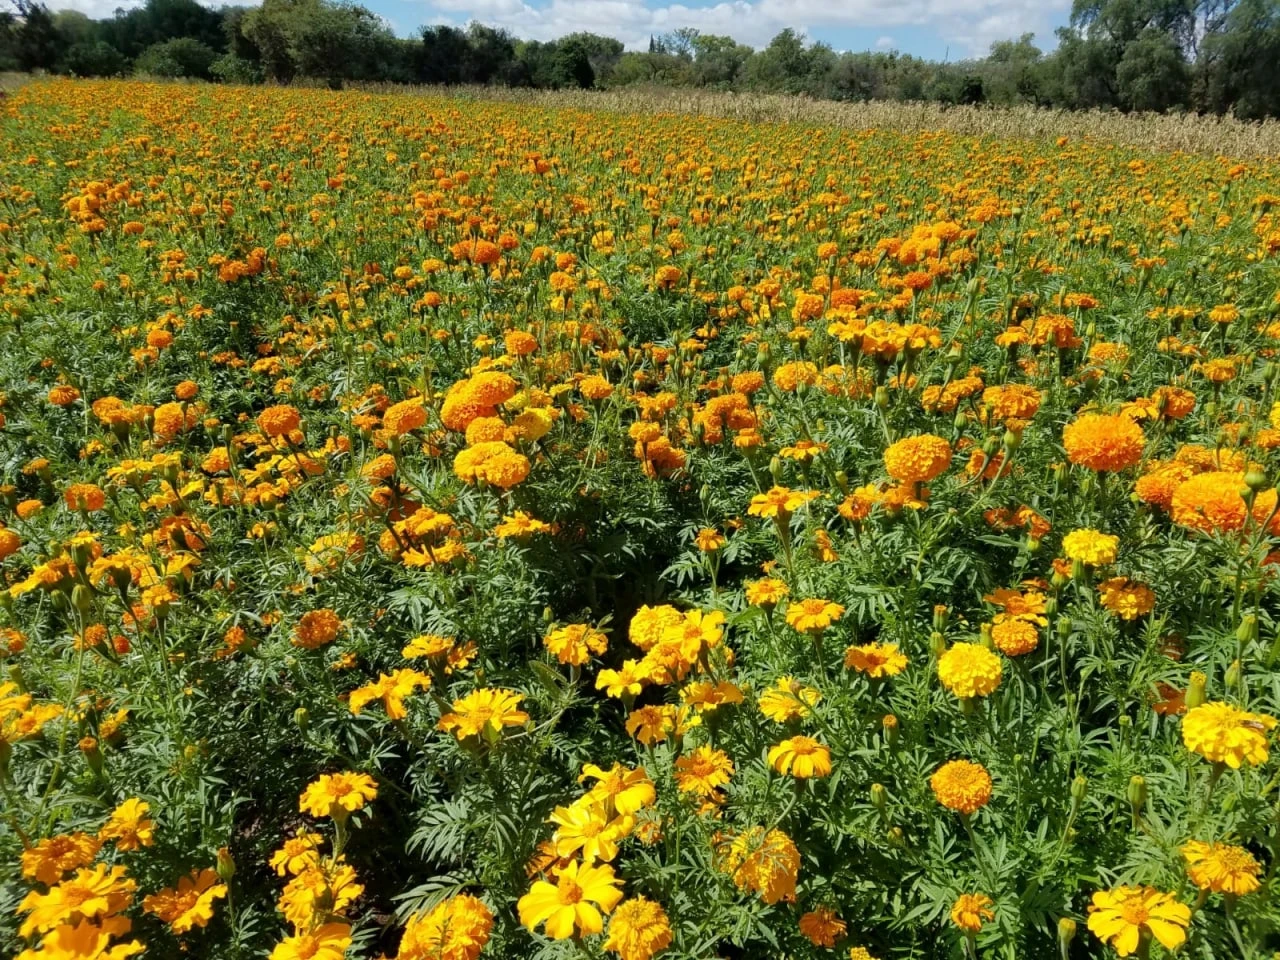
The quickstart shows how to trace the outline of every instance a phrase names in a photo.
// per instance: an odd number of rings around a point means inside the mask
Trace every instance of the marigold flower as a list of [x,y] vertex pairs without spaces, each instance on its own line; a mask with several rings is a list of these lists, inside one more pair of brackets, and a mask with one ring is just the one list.
[[961,759],[950,761],[942,765],[930,778],[930,786],[939,803],[951,810],[970,816],[988,803],[992,794],[992,781],[990,775],[982,765]]
[[334,610],[322,608],[302,614],[294,629],[292,644],[303,649],[315,650],[334,641],[342,628],[342,623]]
[[786,487],[774,486],[767,492],[753,496],[748,509],[749,515],[767,518],[787,517],[801,506],[821,495],[815,491],[793,491]]
[[1094,892],[1089,908],[1088,927],[1095,936],[1112,946],[1120,957],[1126,957],[1139,950],[1139,943],[1153,936],[1168,950],[1175,950],[1184,942],[1191,917],[1190,909],[1168,894],[1147,886],[1120,886],[1110,890]]
[[204,868],[180,879],[176,888],[167,888],[144,898],[142,904],[144,910],[155,915],[168,924],[175,934],[187,933],[193,928],[206,926],[213,916],[215,900],[227,897],[227,886],[220,882],[216,872],[211,868]]
[[775,771],[783,775],[790,774],[799,779],[827,776],[831,771],[831,760],[829,748],[817,741],[805,736],[795,736],[771,748],[768,753],[768,762]]
[[306,787],[299,798],[299,810],[317,818],[328,817],[341,819],[361,809],[377,797],[377,783],[367,774],[352,772],[339,772],[321,776]]
[[[1247,490],[1244,472],[1213,470],[1190,477],[1176,487],[1170,500],[1170,515],[1179,525],[1206,533],[1234,532],[1243,529],[1250,512],[1242,494]],[[1252,515],[1255,522],[1261,524],[1271,518],[1271,532],[1275,532],[1280,512],[1273,518],[1277,497],[1276,490],[1262,490],[1254,499]]]
[[738,833],[720,847],[721,858],[720,869],[729,875],[740,890],[750,890],[758,893],[766,904],[772,905],[782,901],[794,901],[801,857],[793,841],[783,831],[756,826]]
[[1259,765],[1268,759],[1268,732],[1277,725],[1277,720],[1271,716],[1244,711],[1223,702],[1209,702],[1189,710],[1182,720],[1182,737],[1188,749],[1215,763],[1223,763],[1235,770],[1244,765]]
[[888,475],[902,483],[919,483],[931,481],[943,473],[950,465],[953,449],[944,438],[928,434],[903,438],[885,449],[884,462]]
[[559,663],[567,665],[582,666],[589,662],[592,654],[600,655],[606,652],[608,644],[607,638],[603,632],[586,624],[571,624],[551,631],[545,635],[543,641],[544,645],[556,658]]
[[994,624],[992,628],[992,639],[995,646],[1001,653],[1011,657],[1022,656],[1037,649],[1039,638],[1039,631],[1036,624],[1026,617],[1011,617]]
[[[101,839],[81,832],[67,834],[62,834],[40,840],[21,853],[21,871],[25,878],[50,886],[58,883],[65,874],[86,866],[93,862],[101,846]],[[0,705],[0,718],[7,712],[4,705]]]
[[529,715],[519,708],[525,696],[509,689],[492,688],[481,688],[452,703],[452,711],[442,716],[438,724],[439,729],[453,732],[459,741],[478,735],[494,736],[507,726],[522,726],[529,721]]
[[418,689],[429,689],[431,682],[431,677],[416,670],[401,668],[390,674],[383,673],[375,683],[365,685],[351,692],[349,699],[349,708],[353,714],[359,715],[367,705],[375,700],[382,700],[388,719],[401,720],[407,716],[407,710],[403,700]]
[[950,912],[950,918],[953,924],[966,934],[975,934],[980,930],[984,922],[994,920],[995,914],[993,909],[994,903],[987,895],[980,893],[962,894],[954,903]]
[[844,663],[845,669],[852,669],[876,679],[896,676],[904,670],[908,663],[908,658],[901,653],[897,644],[868,643],[863,645],[851,645],[845,650]]
[[428,912],[412,914],[406,923],[396,960],[476,960],[489,940],[493,925],[493,915],[489,908],[475,896],[460,894],[442,902]]
[[718,788],[728,784],[734,772],[734,764],[727,754],[722,751],[704,745],[697,748],[690,754],[678,758],[675,762],[677,785],[681,791],[705,797],[709,797],[715,794]]
[[299,429],[301,422],[301,416],[297,409],[290,405],[277,405],[268,407],[261,412],[257,419],[258,426],[270,438],[287,437]]
[[843,615],[845,609],[842,605],[821,599],[811,598],[806,600],[791,601],[787,606],[786,617],[787,624],[800,632],[813,635],[820,633],[829,627]]
[[112,917],[126,909],[130,904],[137,886],[135,881],[128,877],[124,867],[98,863],[90,868],[79,868],[73,876],[55,884],[45,894],[35,890],[29,892],[16,908],[19,914],[28,914],[18,929],[19,935],[25,938],[37,933],[45,933],[63,924],[72,924]]
[[1086,414],[1069,424],[1064,430],[1063,441],[1069,461],[1097,472],[1118,472],[1137,464],[1141,458],[1145,443],[1145,438],[1141,429],[1131,418],[1121,415]]
[[559,871],[554,884],[543,880],[536,881],[528,892],[518,900],[517,909],[521,923],[531,931],[543,923],[546,935],[553,939],[565,939],[576,934],[582,936],[600,933],[603,927],[601,913],[610,914],[624,895],[618,887],[622,884],[608,864],[593,866],[572,861]]
[[766,717],[776,723],[782,724],[797,718],[808,716],[813,706],[821,700],[821,693],[815,688],[807,686],[789,676],[779,677],[773,686],[760,695],[758,702],[759,709]]
[[146,817],[151,806],[137,798],[129,798],[117,806],[99,832],[98,840],[112,840],[117,850],[125,852],[152,845],[154,841],[154,822]]
[[1144,584],[1125,577],[1115,577],[1098,584],[1101,606],[1124,620],[1134,620],[1149,613],[1154,607],[1155,595],[1151,588]]
[[830,907],[822,906],[815,910],[805,913],[799,918],[798,925],[801,933],[815,946],[831,948],[846,933],[847,925]]
[[661,905],[645,898],[637,896],[622,902],[615,910],[609,922],[608,935],[603,945],[604,950],[618,954],[621,960],[648,960],[672,944],[672,932],[669,920]]
[[1086,528],[1073,531],[1063,538],[1063,550],[1068,559],[1096,567],[1112,564],[1116,560],[1119,541],[1117,536],[1102,533],[1096,530]]
[[1261,865],[1249,851],[1239,846],[1221,843],[1206,843],[1202,841],[1192,840],[1180,848],[1187,865],[1188,875],[1200,890],[1235,895],[1246,895],[1260,888]]
[[[287,937],[273,948],[268,960],[343,960],[352,941],[350,934],[351,929],[348,923],[332,922],[320,925],[309,931],[300,931]],[[403,951],[399,956],[404,957]]]
[[963,699],[988,695],[998,687],[1002,678],[1002,664],[998,656],[979,644],[961,642],[953,645],[938,659],[938,673],[943,686],[956,696]]
[[789,594],[789,589],[785,582],[775,579],[768,578],[749,582],[745,586],[745,594],[747,602],[751,605],[771,609]]

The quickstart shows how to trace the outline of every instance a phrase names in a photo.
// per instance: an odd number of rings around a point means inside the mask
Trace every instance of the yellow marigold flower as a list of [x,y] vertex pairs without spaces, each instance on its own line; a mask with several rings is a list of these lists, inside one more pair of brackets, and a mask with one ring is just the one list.
[[748,509],[748,514],[765,518],[786,517],[803,505],[821,495],[816,491],[796,491],[780,486],[774,486],[767,492],[753,496]]
[[990,897],[981,893],[974,893],[960,895],[952,906],[950,913],[951,922],[965,934],[975,934],[980,930],[984,922],[994,920],[995,916],[993,908],[994,904]]
[[672,944],[672,932],[668,917],[660,904],[638,896],[620,903],[610,919],[607,938],[603,945],[605,950],[618,954],[621,960],[648,960]]
[[1125,577],[1115,577],[1098,584],[1101,605],[1109,611],[1125,620],[1134,620],[1148,613],[1154,608],[1155,594],[1148,586]]
[[299,809],[317,818],[326,816],[340,819],[362,808],[377,797],[377,786],[373,778],[363,773],[349,772],[339,772],[332,774],[324,774],[306,787],[300,796]]
[[768,762],[775,771],[784,775],[789,773],[798,779],[828,776],[831,771],[831,758],[829,749],[818,741],[805,736],[796,736],[779,743],[768,751]]
[[760,695],[758,705],[762,714],[775,723],[786,723],[794,719],[808,716],[812,708],[821,698],[821,693],[815,688],[806,686],[790,676],[779,677],[773,686]]
[[1171,895],[1147,886],[1121,886],[1110,890],[1094,892],[1089,909],[1088,928],[1096,936],[1113,947],[1121,958],[1139,951],[1140,943],[1149,941],[1152,936],[1168,950],[1175,950],[1185,941],[1187,928],[1191,920],[1191,910]]
[[353,714],[359,715],[368,704],[375,700],[382,700],[388,719],[399,720],[407,717],[407,710],[404,704],[404,698],[412,694],[418,689],[429,689],[432,679],[427,675],[412,669],[401,668],[396,670],[391,674],[381,674],[377,682],[363,686],[351,692],[349,699],[349,708]]
[[54,885],[45,894],[35,890],[28,893],[18,906],[16,912],[28,914],[18,930],[20,937],[29,937],[36,933],[45,933],[63,924],[78,924],[84,921],[100,921],[120,913],[131,904],[136,882],[127,877],[125,867],[99,863],[90,868],[80,868],[73,876]]
[[939,803],[951,810],[970,816],[988,803],[992,794],[992,779],[983,765],[966,760],[953,760],[942,765],[930,778],[930,786]]
[[1142,430],[1131,418],[1121,415],[1086,414],[1068,425],[1064,430],[1063,441],[1070,462],[1097,472],[1117,472],[1137,464],[1141,458],[1145,442]]
[[211,868],[204,868],[180,879],[177,888],[168,888],[144,898],[142,904],[144,910],[157,916],[171,927],[174,933],[180,934],[188,932],[193,928],[206,926],[213,916],[214,900],[227,897],[227,886],[220,882],[216,872]]
[[683,615],[676,609],[668,605],[652,607],[643,604],[633,616],[628,629],[628,636],[631,642],[641,650],[647,652],[661,641],[664,633],[671,627],[679,625],[683,620]]
[[269,864],[279,876],[296,875],[318,864],[318,851],[324,837],[317,833],[310,833],[300,828],[295,835],[286,839],[283,845],[271,855]]
[[323,917],[341,914],[363,891],[363,886],[357,882],[355,871],[339,858],[320,861],[306,868],[292,878],[281,893],[278,906],[288,921],[300,928],[307,928]]
[[1200,890],[1237,895],[1246,895],[1259,889],[1260,864],[1248,850],[1234,845],[1191,840],[1180,848],[1187,865],[1188,875]]
[[565,939],[576,934],[583,936],[600,933],[603,927],[601,913],[610,914],[624,895],[618,888],[621,883],[608,864],[593,866],[572,861],[560,870],[554,884],[543,880],[536,881],[528,893],[518,900],[517,909],[521,923],[531,931],[543,923],[546,936],[554,939]]
[[764,827],[756,826],[739,833],[720,847],[720,869],[729,875],[740,890],[749,890],[759,893],[766,904],[772,905],[782,901],[795,901],[796,885],[800,864],[800,855],[793,841],[782,831],[775,829],[766,831]]
[[789,589],[785,582],[775,579],[768,578],[749,582],[745,585],[745,595],[748,603],[752,605],[771,609],[789,594]]
[[949,443],[943,438],[929,434],[923,434],[904,438],[890,445],[883,454],[886,470],[890,476],[902,483],[912,483],[927,482],[939,476],[949,467],[952,456],[952,449]]
[[868,643],[863,645],[851,645],[845,650],[844,663],[845,669],[852,669],[877,679],[896,676],[904,670],[908,663],[908,658],[901,653],[897,644]]
[[1245,764],[1254,765],[1264,763],[1268,758],[1268,731],[1276,726],[1277,719],[1266,715],[1247,712],[1223,702],[1209,702],[1192,709],[1182,718],[1182,737],[1187,748],[1215,763],[1224,763],[1235,770]]
[[1002,678],[1002,663],[998,656],[979,644],[961,642],[955,644],[940,657],[938,663],[938,674],[943,686],[956,696],[962,699],[988,695],[998,687]]
[[1093,529],[1085,528],[1072,531],[1063,538],[1063,552],[1069,560],[1081,562],[1089,566],[1104,566],[1114,563],[1117,556],[1119,541],[1117,536],[1102,533]]
[[636,697],[643,689],[644,684],[648,682],[648,674],[640,662],[634,659],[629,659],[624,661],[620,669],[601,669],[597,675],[595,686],[597,690],[604,690],[608,696],[613,698]]
[[444,901],[428,912],[414,914],[407,920],[396,960],[475,960],[488,942],[493,925],[493,913],[480,899],[467,894],[460,894]]
[[626,733],[645,745],[650,746],[664,740],[675,727],[676,715],[675,707],[669,705],[647,705],[631,712],[625,723]]
[[499,539],[514,538],[523,538],[539,534],[544,534],[552,532],[552,526],[531,516],[523,511],[518,510],[510,515],[504,515],[502,521],[493,531],[494,536]]
[[522,726],[528,722],[530,716],[519,708],[525,696],[512,690],[498,688],[481,688],[452,703],[452,711],[442,716],[438,724],[439,729],[452,732],[460,740],[483,734],[487,737],[496,737],[505,726]]
[[578,858],[587,863],[614,860],[618,853],[618,842],[626,837],[634,827],[634,818],[626,816],[611,819],[605,805],[584,798],[568,807],[556,807],[547,819],[557,827],[552,839],[556,855],[563,859]]
[[[101,847],[101,840],[82,832],[67,833],[40,840],[21,854],[21,871],[25,878],[50,886],[58,883],[65,874],[86,866],[93,862]],[[8,712],[4,701],[0,699],[0,719]]]
[[131,798],[122,802],[113,812],[98,834],[100,840],[113,840],[118,851],[130,851],[153,844],[154,830],[154,822],[146,817],[150,809],[148,804],[137,798]]
[[879,960],[875,957],[864,947],[858,946],[850,948],[849,955],[849,960]]
[[612,815],[629,815],[655,803],[656,794],[653,784],[642,767],[630,768],[616,763],[608,772],[594,764],[587,763],[583,767],[578,782],[582,782],[590,778],[596,781],[586,795],[594,801],[603,802]]
[[811,598],[788,603],[785,621],[797,631],[813,635],[820,633],[829,627],[843,615],[845,609],[842,605],[822,599]]
[[846,933],[847,925],[830,907],[822,906],[817,909],[803,914],[798,921],[800,931],[814,946],[831,948]]
[[701,528],[694,539],[695,546],[704,553],[713,553],[723,548],[727,541],[723,534],[713,528]]
[[343,960],[351,944],[350,925],[345,923],[333,922],[323,924],[309,931],[296,933],[286,938],[274,947],[268,960]]
[[719,787],[726,785],[730,780],[734,772],[734,764],[727,754],[720,750],[704,745],[695,749],[691,754],[678,758],[675,762],[677,785],[681,791],[705,797],[713,796]]
[[607,650],[608,641],[604,633],[588,625],[582,624],[571,624],[551,631],[544,636],[544,645],[556,658],[558,662],[565,665],[582,666],[589,662],[592,654],[601,655]]

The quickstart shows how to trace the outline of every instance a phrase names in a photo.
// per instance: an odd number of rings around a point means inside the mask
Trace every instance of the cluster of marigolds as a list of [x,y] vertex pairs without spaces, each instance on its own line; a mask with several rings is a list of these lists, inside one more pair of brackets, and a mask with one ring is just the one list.
[[[0,460],[0,661],[0,845],[16,862],[0,886],[17,904],[12,955],[24,960],[192,955],[290,960],[464,960],[573,945],[590,957],[849,956],[1137,955],[1263,956],[1280,831],[1269,745],[1277,721],[1278,501],[1280,171],[1209,158],[1153,158],[1090,143],[978,145],[936,135],[761,130],[715,122],[697,136],[642,120],[549,113],[535,120],[489,105],[424,101],[306,91],[228,91],[43,81],[0,104],[0,135],[19,146],[0,162]],[[560,795],[533,816],[531,838],[489,887],[464,871],[399,920],[369,874],[378,860],[409,862],[404,825],[474,777],[497,797],[520,786],[509,760],[537,747],[532,766],[568,770]],[[201,703],[208,684],[236,687],[271,682],[257,708],[292,717],[280,755],[323,756],[278,809],[215,755],[238,721]],[[1026,910],[995,867],[997,840],[1035,845],[1048,873],[1080,871],[1055,900]],[[894,882],[893,931],[867,923],[868,885],[821,872],[833,853]],[[199,863],[169,841],[192,830],[165,806],[213,768]],[[538,635],[518,638],[480,606],[479,569],[509,605],[537,603]],[[395,764],[351,754],[363,730],[424,761],[423,781],[408,782]],[[748,920],[699,918],[684,876],[702,864],[707,895],[734,898]],[[1055,797],[1034,795],[1029,749],[1072,757]],[[656,558],[670,566],[628,601],[618,588]],[[930,175],[924,187],[896,168],[898,153]],[[556,732],[578,737],[592,752],[546,746]],[[933,873],[911,847],[946,853]],[[394,618],[418,602],[417,630]],[[247,870],[244,851],[275,850]]]

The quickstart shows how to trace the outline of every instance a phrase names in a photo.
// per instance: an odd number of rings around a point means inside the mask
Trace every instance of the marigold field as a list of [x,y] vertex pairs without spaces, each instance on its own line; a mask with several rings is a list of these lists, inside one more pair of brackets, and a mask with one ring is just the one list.
[[0,954],[31,960],[158,958],[341,960],[872,958],[1271,958],[1280,947],[1280,763],[1269,755],[1280,710],[1280,280],[1280,161],[1159,152],[1076,136],[1036,141],[783,125],[361,92],[35,81],[0,101],[0,660]]

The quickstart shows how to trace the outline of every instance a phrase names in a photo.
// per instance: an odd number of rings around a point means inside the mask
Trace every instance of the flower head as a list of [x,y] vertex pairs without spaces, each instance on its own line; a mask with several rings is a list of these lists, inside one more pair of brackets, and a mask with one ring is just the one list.
[[1070,461],[1096,472],[1117,472],[1137,464],[1141,458],[1146,440],[1140,427],[1129,417],[1120,415],[1086,414],[1068,425],[1064,430],[1063,443]]
[[938,659],[938,674],[943,685],[954,695],[963,699],[988,695],[998,687],[1002,678],[1002,664],[998,656],[979,644],[961,642],[953,645]]
[[995,914],[992,908],[994,904],[990,897],[981,893],[966,893],[958,897],[950,910],[950,919],[954,925],[967,934],[974,934],[980,930],[984,922],[994,920]]
[[672,932],[669,920],[661,905],[642,897],[634,897],[621,903],[614,912],[609,922],[607,938],[603,945],[605,950],[618,954],[621,960],[648,960],[669,946],[672,941]]
[[367,774],[351,772],[339,772],[332,774],[324,774],[306,787],[300,796],[299,803],[300,810],[315,817],[325,817],[344,818],[351,813],[359,810],[377,797],[377,783]]
[[1119,956],[1126,957],[1138,950],[1140,942],[1154,937],[1168,950],[1176,949],[1186,940],[1186,929],[1191,919],[1191,910],[1171,895],[1147,886],[1121,886],[1110,890],[1094,892],[1089,909],[1088,928],[1099,938],[1113,947]]
[[1209,702],[1192,709],[1182,718],[1182,732],[1184,743],[1188,749],[1215,763],[1224,763],[1235,770],[1245,764],[1256,765],[1265,762],[1268,757],[1268,731],[1276,726],[1277,720],[1270,716],[1244,711],[1223,702]]
[[930,778],[930,786],[939,803],[951,810],[970,816],[988,803],[992,794],[992,781],[990,775],[982,765],[962,759],[950,761],[942,765]]
[[553,883],[543,880],[536,881],[528,892],[518,900],[517,909],[521,923],[531,931],[543,923],[546,935],[554,939],[565,939],[575,934],[586,935],[600,933],[603,927],[601,913],[610,914],[622,898],[621,883],[608,864],[593,866],[572,861],[560,870]]
[[1259,888],[1260,864],[1248,850],[1235,845],[1192,840],[1180,848],[1187,865],[1188,874],[1197,887],[1207,891],[1237,895],[1245,895],[1253,892]]

